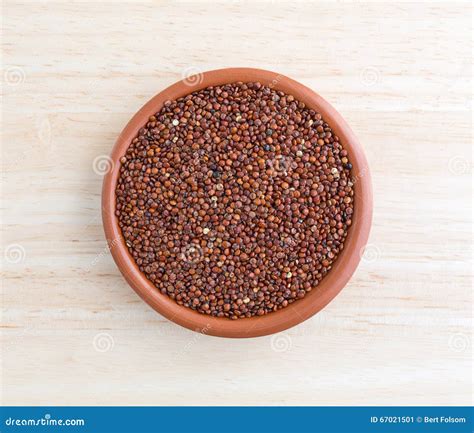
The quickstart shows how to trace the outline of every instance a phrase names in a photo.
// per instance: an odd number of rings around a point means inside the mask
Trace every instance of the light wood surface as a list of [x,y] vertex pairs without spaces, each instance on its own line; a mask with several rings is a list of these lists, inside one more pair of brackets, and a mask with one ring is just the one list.
[[[471,263],[472,230],[471,89],[471,3],[327,2],[114,2],[3,2],[2,43],[3,110],[2,129],[2,360],[2,404],[156,405],[167,404],[468,405],[472,397],[472,284]],[[248,340],[221,339],[193,333],[165,320],[144,304],[123,280],[106,249],[100,218],[101,165],[125,123],[149,98],[190,71],[208,70],[229,66],[251,66],[277,71],[308,85],[329,100],[349,122],[365,149],[373,176],[375,210],[370,243],[360,267],[347,287],[322,313],[283,334]]]

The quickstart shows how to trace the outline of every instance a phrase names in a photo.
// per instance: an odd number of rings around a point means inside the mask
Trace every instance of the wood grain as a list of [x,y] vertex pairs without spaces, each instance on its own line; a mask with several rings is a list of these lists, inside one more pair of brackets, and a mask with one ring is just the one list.
[[[472,403],[472,196],[471,3],[313,2],[89,2],[3,2],[2,19],[2,176],[2,404],[110,404],[131,405],[173,404],[467,405]],[[144,304],[124,282],[106,249],[99,215],[101,180],[96,163],[109,152],[124,124],[150,97],[191,70],[207,70],[228,66],[252,66],[281,72],[313,88],[333,104],[349,122],[366,150],[373,176],[375,211],[370,243],[360,267],[348,286],[324,311],[299,326],[276,336],[238,341],[214,338],[189,332],[163,319]]]

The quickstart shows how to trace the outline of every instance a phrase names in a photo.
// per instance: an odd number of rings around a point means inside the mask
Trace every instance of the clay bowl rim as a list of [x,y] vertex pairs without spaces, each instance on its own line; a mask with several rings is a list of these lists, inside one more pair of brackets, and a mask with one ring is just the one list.
[[[105,233],[112,256],[125,279],[141,298],[160,314],[172,321],[191,330],[215,336],[241,338],[262,336],[282,331],[302,322],[323,309],[345,286],[358,266],[364,248],[367,242],[372,220],[372,191],[369,168],[361,146],[354,134],[340,114],[326,101],[311,89],[279,73],[251,68],[227,68],[197,74],[174,84],[159,93],[149,101],[132,117],[119,136],[110,156],[112,162],[111,168],[104,177],[102,195],[102,216]],[[166,100],[173,100],[209,86],[238,82],[258,82],[292,95],[309,107],[319,112],[339,137],[351,160],[355,194],[353,221],[348,233],[342,253],[338,257],[329,273],[325,276],[318,286],[301,299],[283,309],[262,316],[235,320],[211,317],[180,305],[159,291],[141,272],[127,249],[115,216],[115,189],[119,174],[121,158],[140,128],[145,124],[149,117],[159,111]]]

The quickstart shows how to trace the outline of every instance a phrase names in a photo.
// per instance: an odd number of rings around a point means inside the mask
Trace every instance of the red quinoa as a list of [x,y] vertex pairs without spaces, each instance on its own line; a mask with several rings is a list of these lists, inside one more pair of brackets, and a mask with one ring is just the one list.
[[130,253],[143,273],[162,292],[180,304],[204,314],[235,319],[267,314],[287,306],[317,287],[341,252],[351,222],[354,194],[350,177],[352,167],[345,149],[321,115],[293,97],[260,84],[239,82],[205,89],[166,103],[139,132],[121,160],[120,176],[116,190],[116,215]]

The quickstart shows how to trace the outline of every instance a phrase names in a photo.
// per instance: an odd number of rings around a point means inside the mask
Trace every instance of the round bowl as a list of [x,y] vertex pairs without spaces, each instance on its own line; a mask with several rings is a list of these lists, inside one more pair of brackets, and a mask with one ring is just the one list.
[[[312,316],[326,306],[345,286],[356,269],[368,238],[372,219],[372,193],[370,175],[367,162],[362,149],[354,134],[339,113],[323,98],[307,87],[283,75],[270,71],[248,68],[229,68],[200,73],[175,83],[155,96],[136,113],[123,130],[117,140],[111,154],[111,168],[105,176],[103,184],[102,201],[102,215],[105,232],[111,253],[118,267],[131,287],[155,310],[170,320],[189,329],[215,336],[240,338],[261,336],[278,332],[300,323]],[[259,82],[272,88],[290,94],[321,114],[323,118],[331,127],[348,153],[353,166],[354,210],[352,221],[342,252],[333,264],[332,268],[315,289],[306,294],[303,298],[278,311],[262,316],[234,320],[209,316],[180,305],[158,290],[139,269],[126,247],[115,213],[115,191],[120,169],[120,159],[141,127],[145,125],[149,117],[159,111],[166,100],[173,100],[209,86],[215,86],[238,81],[245,82]]]

